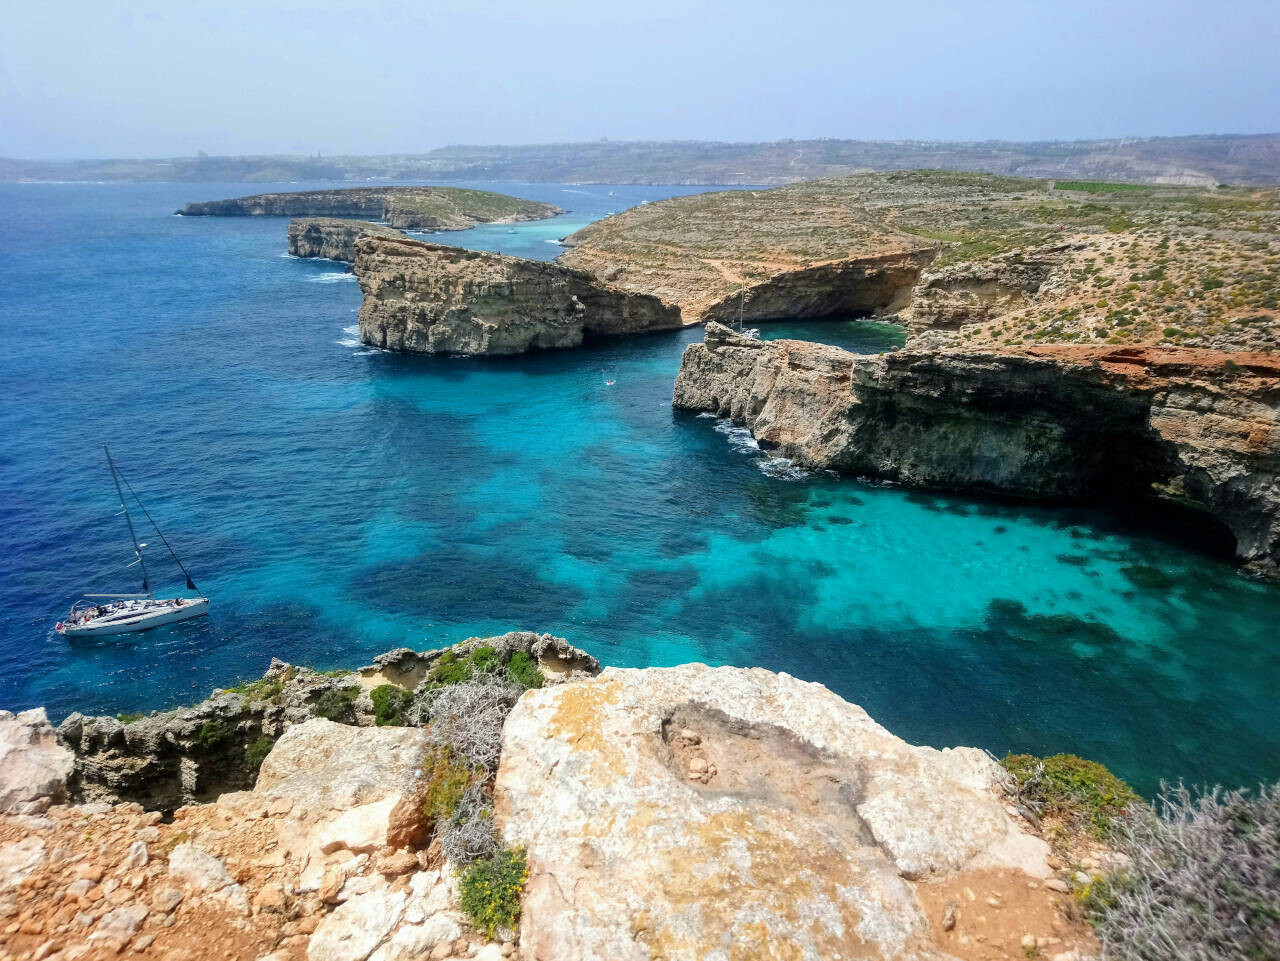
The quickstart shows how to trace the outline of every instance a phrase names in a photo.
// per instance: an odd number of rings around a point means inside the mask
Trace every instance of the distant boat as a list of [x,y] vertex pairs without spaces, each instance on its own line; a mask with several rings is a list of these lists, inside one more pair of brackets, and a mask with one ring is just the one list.
[[73,605],[65,620],[57,623],[56,631],[70,638],[77,637],[115,635],[142,631],[163,625],[208,614],[209,600],[204,596],[157,599],[150,588],[149,577],[142,549],[147,545],[138,541],[121,486],[122,481],[186,577],[187,589],[199,593],[189,573],[129,484],[118,471],[105,443],[104,450],[134,547],[136,560],[127,566],[140,565],[142,576],[142,594],[87,594]]

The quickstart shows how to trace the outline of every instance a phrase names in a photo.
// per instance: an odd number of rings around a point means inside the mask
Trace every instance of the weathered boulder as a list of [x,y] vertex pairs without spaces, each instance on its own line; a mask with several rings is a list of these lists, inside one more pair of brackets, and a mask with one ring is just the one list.
[[921,487],[978,490],[1035,498],[1150,498],[1199,509],[1231,531],[1238,559],[1255,573],[1280,576],[1280,363],[1267,355],[1166,348],[1028,348],[1019,354],[904,350],[881,356],[855,355],[835,347],[798,341],[761,341],[742,337],[719,325],[708,325],[705,343],[686,347],[674,391],[674,407],[726,416],[750,428],[759,443],[799,463]]
[[420,768],[427,734],[420,728],[388,727],[361,728],[336,723],[320,718],[313,718],[288,730],[276,743],[260,769],[254,793],[267,798],[290,798],[297,809],[311,811],[313,818],[326,811],[347,811],[396,795],[410,783]]
[[325,258],[349,263],[355,260],[355,242],[361,236],[403,237],[403,232],[384,225],[363,221],[334,218],[309,217],[292,219],[288,228],[288,250],[291,255],[306,258]]
[[1008,816],[1001,795],[1002,769],[976,748],[938,750],[907,745],[822,686],[757,669],[711,668],[697,664],[667,669],[607,670],[597,678],[525,693],[508,719],[495,793],[496,813],[508,844],[526,846],[531,870],[521,924],[522,950],[531,959],[765,958],[784,943],[795,958],[938,958],[912,882],[938,879],[969,870],[1006,869],[1045,877],[1048,848]]
[[67,781],[74,769],[74,754],[59,744],[43,707],[15,714],[0,710],[0,813],[35,814],[47,809],[49,805],[65,798]]
[[549,263],[402,239],[367,236],[357,240],[354,269],[365,298],[358,317],[361,341],[371,346],[410,353],[439,354],[513,354],[535,349],[575,347],[587,336],[629,334],[680,327],[679,311],[646,294],[627,292],[594,279],[588,274]]

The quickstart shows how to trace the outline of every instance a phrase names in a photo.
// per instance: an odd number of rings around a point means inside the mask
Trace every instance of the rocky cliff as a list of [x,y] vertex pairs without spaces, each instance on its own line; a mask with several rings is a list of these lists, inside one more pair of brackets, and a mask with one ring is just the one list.
[[548,263],[413,241],[371,236],[359,239],[354,268],[365,298],[358,317],[361,341],[372,346],[413,353],[484,354],[513,354],[532,349],[575,347],[587,336],[627,334],[679,327],[679,312],[649,295],[632,293],[598,281],[583,272]]
[[514,632],[498,637],[472,640],[448,649],[420,653],[404,648],[379,656],[372,665],[350,672],[326,674],[274,660],[261,679],[218,692],[196,705],[132,719],[72,714],[56,730],[59,741],[74,752],[74,769],[61,773],[73,799],[81,801],[131,801],[162,812],[214,798],[225,792],[250,788],[255,780],[254,751],[258,759],[289,729],[316,716],[365,727],[378,722],[371,693],[376,687],[389,684],[413,696],[397,712],[407,720],[420,720],[429,693],[431,669],[444,657],[464,656],[476,647],[491,646],[502,659],[520,651],[530,656],[547,679],[591,675],[600,669],[595,659],[559,638],[527,632]]
[[352,263],[356,256],[355,243],[358,238],[365,236],[400,238],[404,236],[399,230],[383,225],[369,222],[325,217],[308,217],[291,220],[288,229],[288,247],[290,255],[306,258],[324,258]]
[[425,230],[456,230],[469,228],[481,223],[543,219],[564,212],[552,204],[526,200],[486,191],[439,187],[367,187],[263,194],[217,201],[189,203],[176,213],[185,216],[266,216],[354,218],[384,221],[394,228]]
[[1174,501],[1204,510],[1233,533],[1239,560],[1254,572],[1280,577],[1280,362],[1265,355],[1186,350],[1044,347],[1013,354],[902,351],[880,356],[854,355],[834,347],[795,341],[764,342],[739,336],[719,325],[709,325],[705,342],[687,347],[673,393],[675,407],[727,416],[750,428],[758,441],[801,463],[915,486],[989,491],[1032,498],[1147,497]]
[[[599,672],[594,658],[549,635],[515,633],[424,654],[395,650],[355,674],[364,684],[391,682],[432,698],[424,717],[371,726],[300,717],[272,743],[252,784],[163,814],[107,794],[93,803],[68,803],[67,771],[79,760],[56,742],[42,712],[0,716],[0,797],[12,800],[0,810],[0,950],[23,961],[106,961],[126,954],[170,961],[217,953],[228,961],[447,961],[736,958],[923,959],[1018,957],[1032,949],[1049,957],[1082,961],[1097,945],[1073,912],[1048,846],[1017,813],[1015,787],[999,765],[974,748],[934,749],[908,745],[823,687],[772,672],[703,666]],[[528,868],[513,879],[475,873],[476,855],[455,859],[445,831],[469,831],[472,823],[498,833]],[[521,657],[543,664],[546,675],[487,722],[479,696]],[[459,763],[489,723],[497,754],[477,770]],[[495,899],[524,893],[519,925],[490,924]],[[442,813],[442,806],[466,805],[476,787],[493,802],[473,817]],[[221,720],[230,727],[243,722],[241,707],[225,701]],[[287,712],[298,691],[275,691]]]

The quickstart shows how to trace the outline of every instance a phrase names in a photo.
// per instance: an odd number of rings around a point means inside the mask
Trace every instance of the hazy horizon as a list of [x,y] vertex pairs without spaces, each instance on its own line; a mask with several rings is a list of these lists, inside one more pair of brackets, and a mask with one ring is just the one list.
[[657,2],[640,9],[604,9],[580,0],[526,7],[499,1],[441,10],[385,2],[233,3],[201,10],[147,0],[117,10],[73,0],[53,8],[12,7],[0,45],[0,156],[36,159],[158,158],[191,156],[420,154],[449,145],[524,145],[609,140],[759,142],[826,138],[889,141],[1061,141],[1276,132],[1280,125],[1280,83],[1272,59],[1280,29],[1271,4],[1242,0],[1206,24],[1203,6],[1185,1],[1117,6],[1089,0],[1065,10],[1000,1],[975,10],[916,0],[883,7],[804,2],[791,5]]

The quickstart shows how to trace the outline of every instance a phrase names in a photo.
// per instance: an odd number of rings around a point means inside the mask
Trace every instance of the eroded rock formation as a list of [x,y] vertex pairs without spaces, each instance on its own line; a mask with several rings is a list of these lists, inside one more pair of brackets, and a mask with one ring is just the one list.
[[370,346],[413,353],[484,354],[514,354],[533,349],[575,347],[587,336],[628,334],[679,327],[679,312],[650,295],[630,293],[559,265],[414,241],[379,237],[359,238],[354,269],[365,297],[358,317],[361,340]]
[[[521,925],[521,950],[530,961],[676,958],[940,959],[957,941],[942,928],[940,906],[967,887],[987,892],[993,883],[1050,907],[1051,893],[1031,881],[1049,876],[1048,846],[1008,812],[1002,769],[982,751],[962,747],[941,751],[908,745],[822,686],[757,669],[715,668],[694,664],[669,669],[607,670],[598,678],[525,694],[507,720],[495,794],[497,815],[509,843],[526,845],[531,866]],[[940,904],[937,918],[925,915],[921,901]]]
[[[168,811],[252,786],[257,772],[247,761],[253,747],[262,754],[288,730],[319,715],[358,727],[376,724],[370,690],[388,683],[415,695],[405,715],[417,720],[427,689],[427,674],[447,651],[462,656],[480,646],[492,647],[503,661],[519,650],[530,655],[549,682],[594,675],[601,667],[592,656],[551,635],[514,631],[499,637],[474,639],[449,648],[419,653],[405,647],[377,657],[372,665],[335,676],[273,660],[262,679],[214,694],[197,705],[130,719],[72,713],[57,729],[58,739],[74,753],[74,769],[62,774],[72,798],[82,801],[137,802],[147,808]],[[14,733],[11,740],[26,745],[34,735]],[[0,716],[0,742],[10,739]],[[38,757],[25,747],[22,757]],[[34,778],[23,775],[23,783],[36,783]],[[21,730],[38,730],[29,724]]]
[[759,442],[800,463],[922,487],[980,490],[1034,498],[1153,497],[1198,507],[1219,520],[1235,535],[1237,558],[1252,571],[1280,577],[1280,362],[1264,355],[1149,348],[1116,349],[1047,347],[1007,354],[902,351],[880,356],[854,355],[835,347],[796,341],[764,342],[741,337],[720,325],[708,325],[705,343],[686,347],[673,397],[676,408],[711,412],[748,426]]
[[190,203],[176,213],[186,216],[268,216],[353,218],[384,221],[394,228],[430,230],[454,230],[471,228],[478,223],[510,222],[548,218],[564,212],[552,204],[526,200],[486,191],[440,187],[367,187],[263,194],[224,200]]
[[400,231],[384,225],[361,221],[322,217],[308,217],[291,220],[288,229],[288,247],[290,255],[307,258],[325,258],[349,263],[355,260],[355,241],[362,236],[404,237]]

